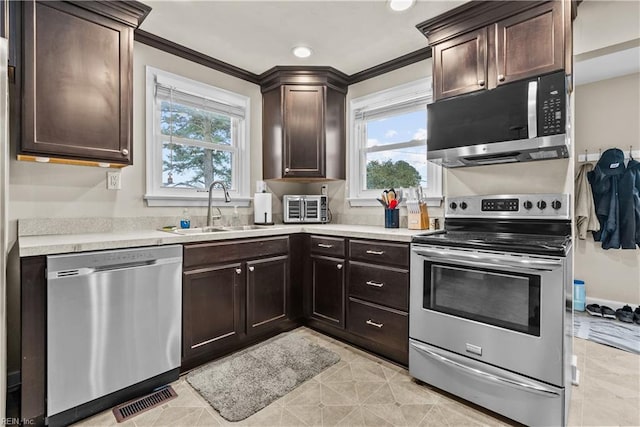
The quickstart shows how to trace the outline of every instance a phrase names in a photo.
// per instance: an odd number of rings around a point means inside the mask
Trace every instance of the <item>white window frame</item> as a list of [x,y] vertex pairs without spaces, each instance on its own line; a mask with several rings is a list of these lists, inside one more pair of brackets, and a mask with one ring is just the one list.
[[[232,127],[232,132],[237,134],[237,145],[228,148],[233,154],[232,181],[236,187],[228,191],[234,206],[249,206],[251,201],[250,194],[250,98],[242,95],[152,67],[146,65],[146,193],[144,198],[149,206],[207,206],[208,200],[208,191],[201,189],[167,188],[162,186],[162,146],[159,133],[160,109],[155,95],[156,89],[156,82],[161,81],[163,85],[167,85],[183,92],[210,99],[220,103],[243,109],[244,113],[244,119],[240,119],[237,126]],[[217,206],[229,206],[224,200],[224,196],[220,188],[216,185],[212,198],[212,205]],[[191,140],[190,145],[198,145]]]
[[[348,199],[351,206],[379,206],[379,202],[375,199],[380,196],[379,190],[365,190],[367,141],[366,134],[362,121],[355,118],[358,113],[375,110],[382,111],[388,107],[390,111],[395,106],[413,101],[424,101],[425,109],[427,104],[432,102],[431,78],[426,78],[390,88],[351,100],[349,111],[350,130],[349,147],[349,182]],[[422,188],[428,206],[440,206],[443,197],[442,190],[442,166],[429,161],[427,169],[427,187]],[[396,148],[409,143],[391,144],[386,150]]]

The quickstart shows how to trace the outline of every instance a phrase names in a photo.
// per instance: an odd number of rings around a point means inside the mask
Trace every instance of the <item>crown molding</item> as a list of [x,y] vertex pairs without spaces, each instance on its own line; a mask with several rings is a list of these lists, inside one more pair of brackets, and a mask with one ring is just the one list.
[[255,84],[260,84],[259,76],[241,68],[237,67],[181,45],[148,32],[138,29],[134,32],[134,40],[136,41],[182,58],[230,75]]
[[134,40],[141,43],[241,79],[261,86],[263,92],[271,89],[279,84],[326,84],[335,89],[346,93],[348,86],[398,69],[426,59],[431,58],[431,47],[426,47],[350,75],[329,66],[276,66],[258,75],[247,70],[235,66],[140,29],[135,29]]

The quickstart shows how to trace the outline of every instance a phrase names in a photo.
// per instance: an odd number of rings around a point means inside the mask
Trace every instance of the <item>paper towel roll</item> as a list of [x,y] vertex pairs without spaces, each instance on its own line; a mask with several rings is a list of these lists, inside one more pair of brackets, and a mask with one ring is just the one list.
[[272,193],[256,193],[254,196],[254,224],[268,224],[272,223]]

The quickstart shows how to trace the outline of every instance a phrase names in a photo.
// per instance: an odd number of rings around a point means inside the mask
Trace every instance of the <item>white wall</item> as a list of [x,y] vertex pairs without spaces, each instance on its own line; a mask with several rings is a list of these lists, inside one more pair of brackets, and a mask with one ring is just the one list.
[[[596,153],[616,146],[627,153],[630,144],[634,146],[634,150],[640,150],[640,73],[601,81],[576,87],[575,93],[576,137],[576,154],[584,153],[585,148],[590,153]],[[640,249],[632,250],[602,250],[599,242],[594,242],[590,235],[586,240],[576,240],[575,251],[575,278],[585,280],[587,297],[624,302],[635,305],[640,305]]]
[[[262,110],[262,99],[259,86],[166,53],[136,42],[134,47],[133,100],[133,165],[122,169],[122,190],[106,190],[106,170],[102,168],[38,163],[17,161],[13,155],[11,163],[9,216],[12,230],[15,234],[15,220],[24,218],[124,217],[177,216],[182,213],[182,208],[160,207],[148,208],[143,198],[145,190],[145,66],[148,65],[248,96],[251,100],[251,126],[250,130],[251,180],[253,190],[255,180],[262,176],[261,124]],[[205,207],[192,209],[192,215],[206,215]],[[251,210],[245,208],[244,213]]]
[[578,8],[578,15],[573,25],[574,33],[574,56],[640,38],[640,1],[634,0],[601,1],[597,0],[585,0]]

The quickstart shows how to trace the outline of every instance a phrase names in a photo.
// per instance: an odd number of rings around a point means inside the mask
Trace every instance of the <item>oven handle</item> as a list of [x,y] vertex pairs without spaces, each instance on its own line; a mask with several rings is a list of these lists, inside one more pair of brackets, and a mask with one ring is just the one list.
[[519,382],[512,379],[503,377],[485,372],[481,370],[467,366],[436,353],[432,351],[420,344],[412,341],[411,345],[417,350],[432,358],[453,366],[471,374],[477,376],[490,380],[490,381],[498,383],[525,389],[526,391],[542,395],[548,397],[556,397],[561,395],[557,392],[535,384]]
[[520,259],[509,256],[502,256],[498,254],[477,255],[459,251],[440,250],[428,248],[412,248],[416,254],[426,257],[438,258],[453,262],[463,261],[477,266],[486,267],[501,267],[508,266],[530,270],[543,271],[551,271],[562,266],[561,261],[551,259],[547,260],[541,259]]

